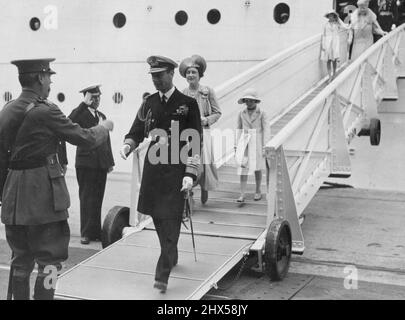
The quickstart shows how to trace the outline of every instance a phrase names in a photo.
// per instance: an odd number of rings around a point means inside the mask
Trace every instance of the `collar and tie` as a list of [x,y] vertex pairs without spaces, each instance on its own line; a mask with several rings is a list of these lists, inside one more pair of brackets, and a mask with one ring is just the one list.
[[167,105],[167,97],[164,95],[162,95],[161,100],[161,102],[163,106]]
[[95,119],[98,124],[99,122],[99,118],[97,110],[89,107],[90,112],[91,112]]

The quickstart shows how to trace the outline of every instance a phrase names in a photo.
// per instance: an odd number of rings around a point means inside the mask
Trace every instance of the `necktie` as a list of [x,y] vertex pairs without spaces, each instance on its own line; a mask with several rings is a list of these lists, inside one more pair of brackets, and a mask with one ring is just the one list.
[[165,95],[164,96],[163,94],[162,99],[161,101],[163,106],[167,105],[166,104],[166,99],[167,99]]
[[97,111],[95,109],[95,117],[97,124],[99,123],[99,119]]

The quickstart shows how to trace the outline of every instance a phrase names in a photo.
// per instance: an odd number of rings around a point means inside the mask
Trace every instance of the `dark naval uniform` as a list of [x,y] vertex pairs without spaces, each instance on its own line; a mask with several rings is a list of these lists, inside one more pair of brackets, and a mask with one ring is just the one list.
[[[62,168],[58,161],[56,154],[60,139],[76,145],[91,146],[98,145],[108,138],[108,130],[101,125],[91,129],[83,129],[66,117],[56,105],[46,100],[40,98],[34,90],[24,88],[20,96],[14,101],[5,106],[0,113],[0,158],[11,151],[9,170],[2,194],[1,221],[5,226],[7,241],[13,252],[12,266],[14,270],[12,284],[14,299],[29,299],[29,278],[36,262],[38,266],[38,274],[34,294],[34,299],[52,299],[54,290],[46,286],[44,282],[48,274],[45,270],[47,266],[52,266],[57,270],[61,270],[61,262],[67,259],[70,234],[69,227],[67,222],[70,200]],[[26,68],[30,72],[38,72],[37,64],[48,64],[47,73],[54,73],[49,67],[49,61],[54,61],[48,58],[45,62],[41,60],[17,61],[13,62],[19,69],[21,75]]]
[[[174,143],[178,143],[179,137],[175,137],[173,130],[173,123],[178,122],[180,135],[185,129],[193,129],[198,132],[199,146],[201,146],[201,119],[199,110],[196,100],[175,89],[167,102],[161,100],[161,93],[157,92],[147,97],[137,114],[136,118],[124,142],[130,144],[132,150],[138,146],[153,129],[160,129],[167,133],[167,141],[163,141],[158,137],[152,137],[145,159],[140,190],[137,210],[152,217],[159,238],[161,249],[161,254],[156,269],[155,280],[167,284],[171,268],[177,264],[178,255],[177,250],[177,244],[179,236],[184,205],[184,196],[181,191],[183,177],[189,176],[196,180],[196,171],[188,170],[188,166],[182,162],[172,163],[172,147]],[[154,153],[153,149],[158,142],[168,145],[168,155],[169,163],[161,163],[153,164],[150,160]],[[152,63],[148,60],[152,68],[159,70],[160,64],[168,63],[176,67],[178,66],[173,61],[162,57],[157,57],[157,64]],[[186,141],[180,141],[177,153],[186,145]],[[177,140],[172,141],[172,137]]]
[[[107,174],[108,170],[114,166],[114,161],[111,147],[110,136],[106,141],[96,148],[91,149],[79,146],[77,147],[75,164],[76,168],[76,174],[79,186],[80,210],[81,232],[81,236],[93,240],[100,239],[101,235],[101,210],[105,190]],[[106,116],[98,110],[94,110],[94,115],[90,112],[89,107],[86,103],[82,102],[77,108],[72,111],[69,117],[74,123],[78,123],[82,128],[90,128],[97,125],[100,120],[105,120]],[[85,94],[87,92],[93,93],[99,92],[99,86],[93,86],[80,91]]]
[[393,24],[397,24],[398,16],[398,7],[396,1],[397,0],[386,0],[381,2],[379,6],[379,10],[377,16],[377,20],[383,30],[387,32],[390,32]]

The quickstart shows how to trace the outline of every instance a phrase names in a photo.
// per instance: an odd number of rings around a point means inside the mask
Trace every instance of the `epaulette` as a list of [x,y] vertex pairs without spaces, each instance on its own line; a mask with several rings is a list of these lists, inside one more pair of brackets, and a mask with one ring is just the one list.
[[44,104],[48,106],[56,106],[55,104],[50,101],[46,99],[41,98],[37,98],[37,102],[41,104]]

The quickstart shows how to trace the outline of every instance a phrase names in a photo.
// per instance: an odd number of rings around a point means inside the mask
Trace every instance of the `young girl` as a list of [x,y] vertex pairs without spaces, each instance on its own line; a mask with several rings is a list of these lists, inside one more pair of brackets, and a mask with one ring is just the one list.
[[321,43],[321,54],[320,59],[326,62],[329,79],[329,83],[335,77],[337,65],[340,57],[340,44],[339,31],[342,29],[348,30],[350,27],[343,23],[334,10],[325,14],[325,17],[328,18],[328,22],[325,25],[323,31]]
[[246,108],[239,113],[237,120],[237,137],[238,147],[235,147],[236,151],[236,160],[238,164],[238,174],[240,175],[241,189],[241,194],[237,201],[239,203],[245,202],[245,197],[248,175],[254,172],[256,183],[256,192],[253,199],[257,201],[262,198],[261,189],[262,172],[265,168],[265,159],[263,153],[263,147],[270,139],[270,129],[269,120],[265,112],[258,108],[257,104],[261,102],[255,89],[247,89],[242,97],[238,101],[239,104],[245,104]]

